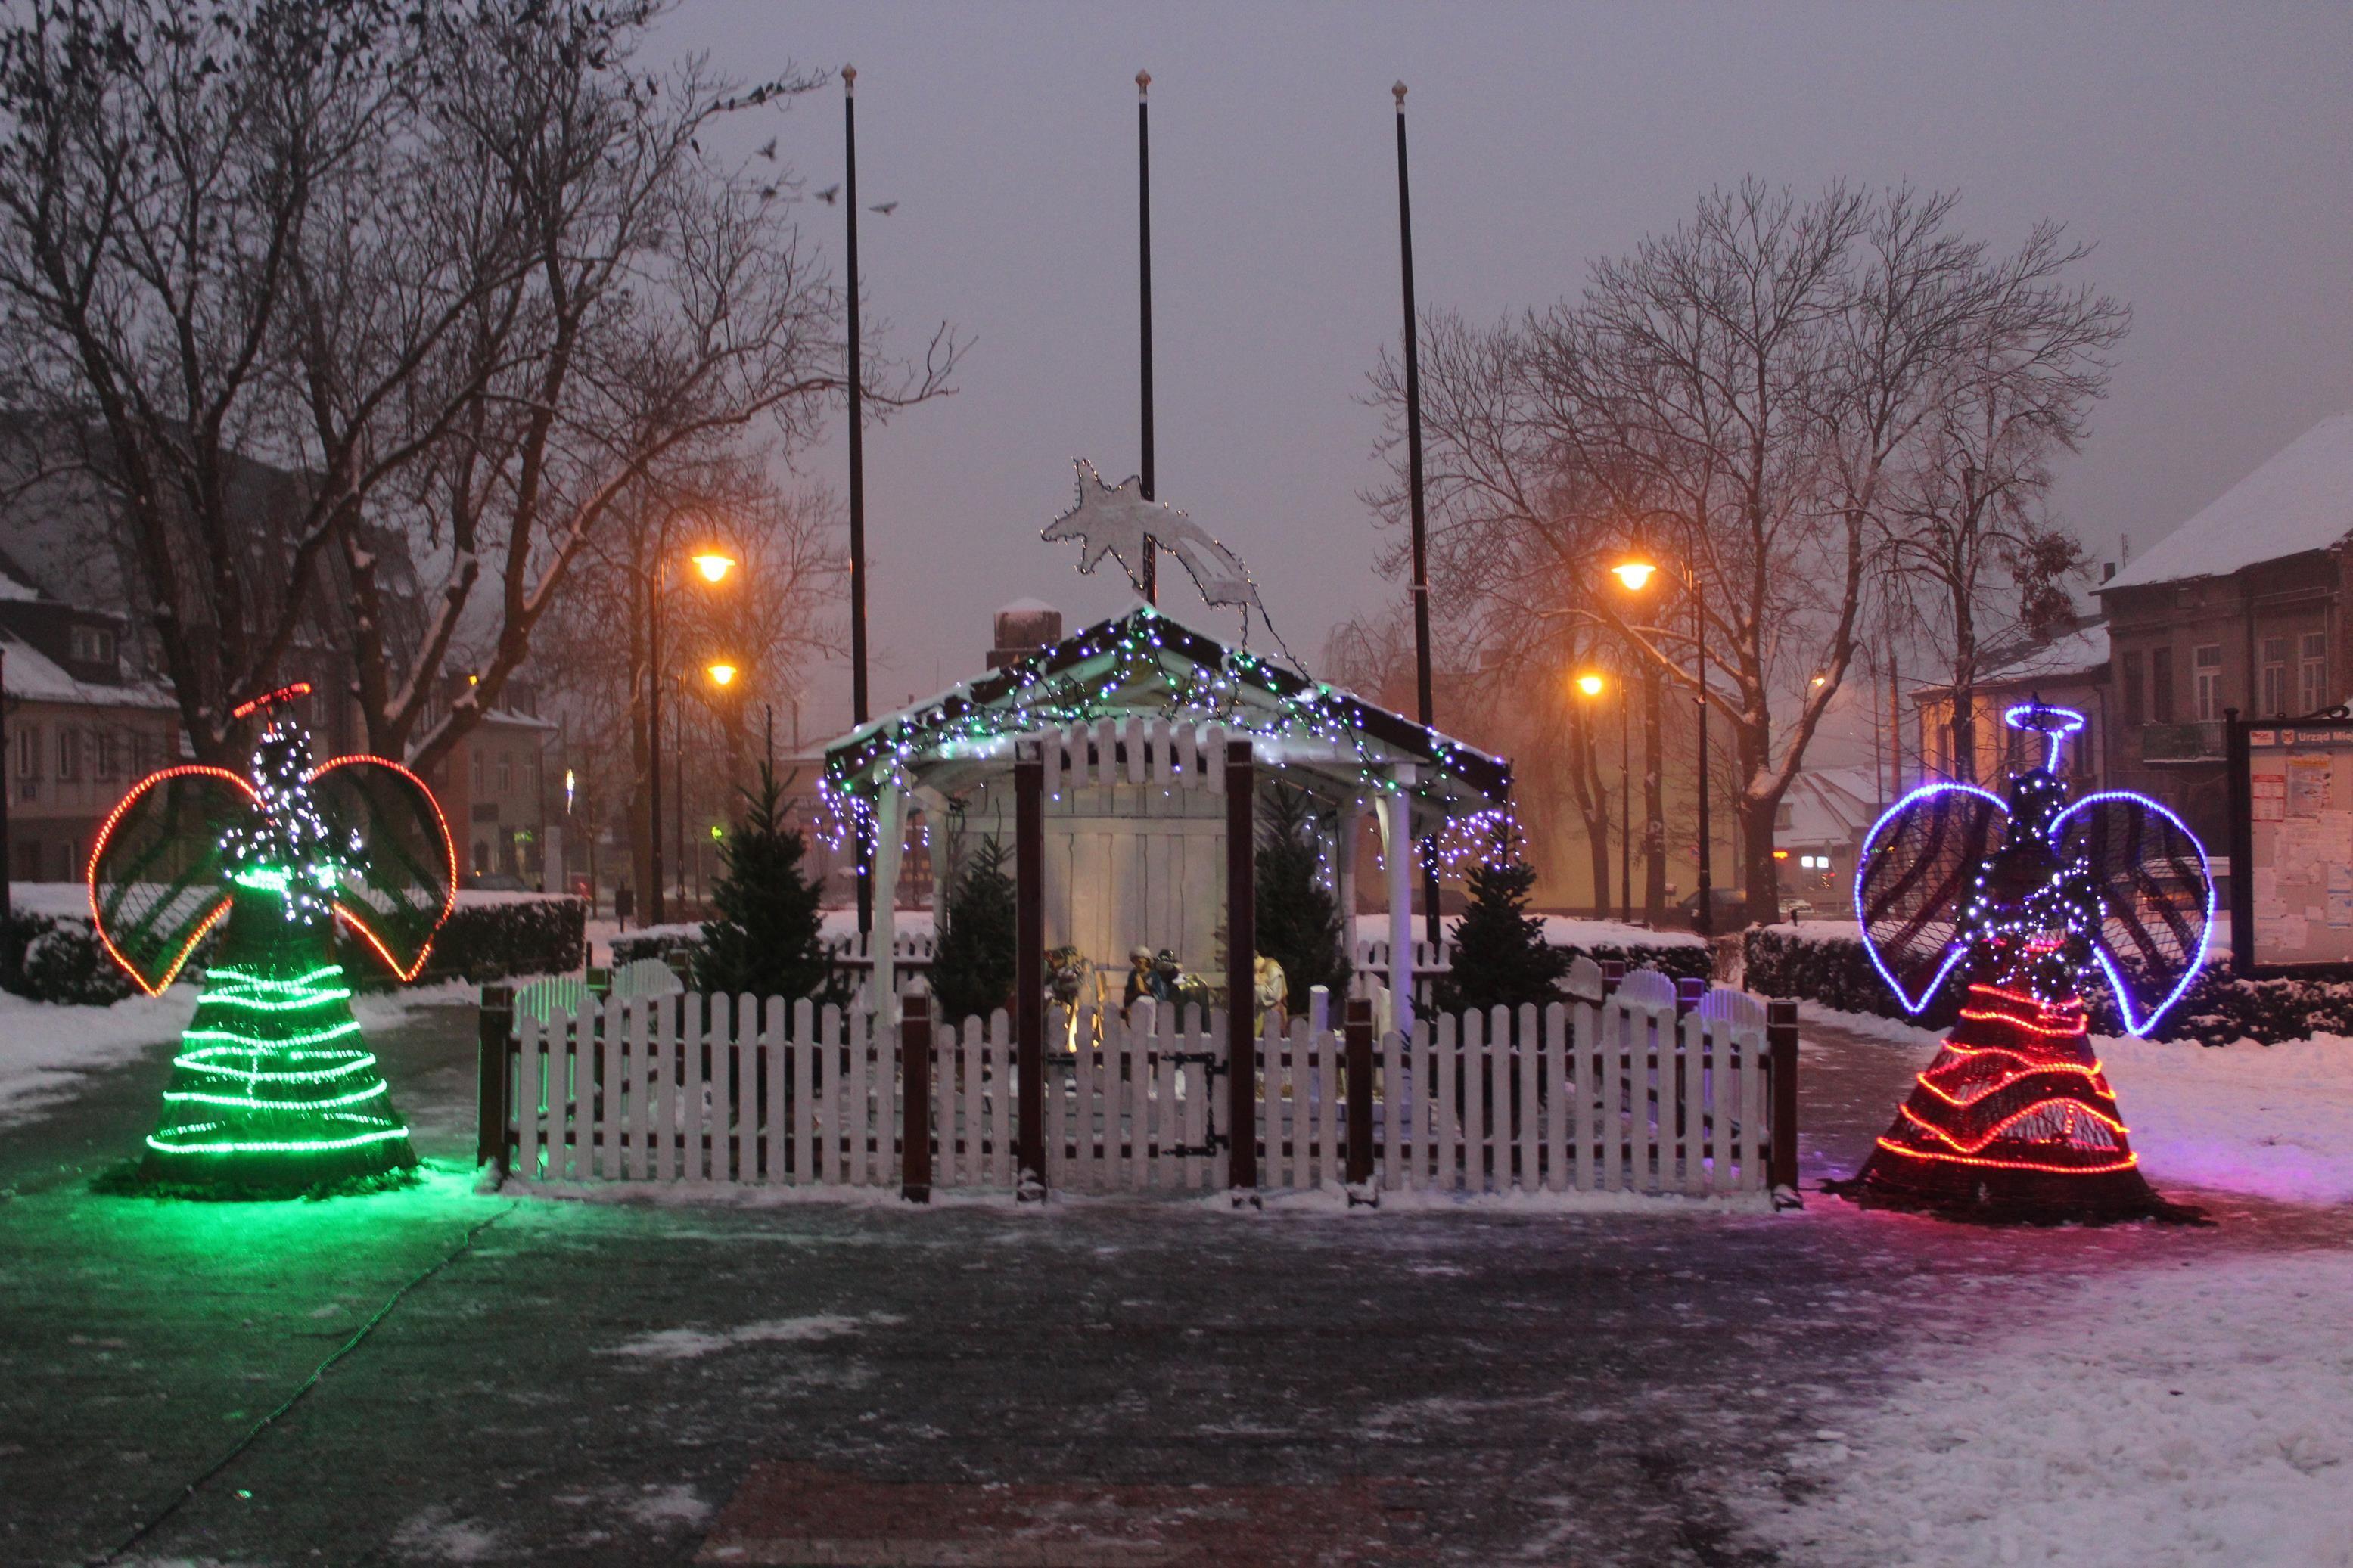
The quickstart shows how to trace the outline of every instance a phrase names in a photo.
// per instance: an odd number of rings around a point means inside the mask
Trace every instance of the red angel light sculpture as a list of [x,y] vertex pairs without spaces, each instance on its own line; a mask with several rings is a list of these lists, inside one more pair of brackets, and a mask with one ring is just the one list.
[[[95,928],[114,959],[152,995],[168,987],[212,930],[226,921],[140,1173],[146,1183],[255,1196],[312,1191],[407,1170],[417,1159],[349,1005],[352,992],[333,949],[335,927],[346,927],[402,982],[416,977],[455,898],[456,850],[432,793],[410,770],[374,755],[341,756],[313,766],[307,733],[289,714],[269,713],[249,776],[195,763],[162,769],[138,783],[108,816],[94,844],[88,877]],[[311,689],[298,684],[247,705],[237,716],[266,710]]]
[[2081,715],[2032,701],[2010,710],[2006,722],[2043,741],[2042,761],[2010,778],[2007,799],[1961,783],[1930,784],[1900,800],[1874,826],[1864,844],[1855,900],[1867,952],[1905,1009],[1917,1015],[1954,979],[1966,987],[1956,1026],[1857,1177],[1834,1188],[1868,1205],[1921,1208],[1978,1217],[2063,1222],[2185,1215],[2156,1195],[2141,1173],[2110,1084],[2090,1047],[2082,986],[2094,971],[2104,975],[2128,1033],[2145,1035],[2197,978],[2212,919],[2213,891],[2203,850],[2181,821],[2158,803],[2127,792],[2100,792],[2070,804],[2054,769],[2067,736],[2084,726]]

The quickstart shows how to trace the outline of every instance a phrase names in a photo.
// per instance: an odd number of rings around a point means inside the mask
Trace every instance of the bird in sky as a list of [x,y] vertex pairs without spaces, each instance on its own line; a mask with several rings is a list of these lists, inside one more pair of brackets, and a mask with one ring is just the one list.
[[828,205],[835,205],[841,185],[838,183],[816,193],[818,199]]
[[887,216],[893,212],[900,204],[895,200],[872,205],[869,210]]

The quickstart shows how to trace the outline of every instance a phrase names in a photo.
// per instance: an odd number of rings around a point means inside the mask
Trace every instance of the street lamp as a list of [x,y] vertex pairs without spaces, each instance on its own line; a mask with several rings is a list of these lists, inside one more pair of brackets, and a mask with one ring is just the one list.
[[[648,708],[649,808],[648,824],[649,882],[647,923],[659,923],[664,920],[662,884],[664,868],[660,837],[661,772],[659,717],[663,668],[661,649],[662,605],[668,536],[665,523],[663,539],[648,578]],[[726,579],[738,563],[734,557],[709,547],[687,558],[687,563],[707,585],[717,585]],[[678,812],[683,811],[682,737],[679,742]],[[681,876],[684,873],[682,833],[679,853]]]
[[[1621,679],[1619,688],[1621,738],[1620,845],[1620,923],[1631,924],[1630,889],[1630,736],[1627,685]],[[1606,678],[1597,672],[1588,672],[1577,677],[1575,683],[1579,692],[1588,699],[1599,698],[1607,686]],[[1603,913],[1606,900],[1597,895],[1597,914]]]
[[731,684],[738,673],[738,667],[725,662],[714,662],[706,667],[706,672],[710,679],[716,685],[723,689]]
[[[1698,785],[1697,903],[1694,929],[1704,937],[1713,936],[1710,798],[1708,762],[1708,708],[1704,603],[1695,568],[1687,563],[1680,574],[1692,605],[1698,710]],[[1659,569],[1654,563],[1638,554],[1611,566],[1610,572],[1629,592],[1640,593],[1649,585]]]

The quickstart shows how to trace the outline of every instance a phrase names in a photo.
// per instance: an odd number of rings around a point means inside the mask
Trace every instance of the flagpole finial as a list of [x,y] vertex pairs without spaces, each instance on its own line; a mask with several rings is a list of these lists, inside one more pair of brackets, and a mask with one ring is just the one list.
[[1134,79],[1139,89],[1139,97],[1145,96],[1152,79],[1148,70],[1140,69]]
[[855,87],[858,73],[854,65],[845,64],[841,68],[840,73],[846,94],[854,96]]
[[1394,83],[1391,89],[1398,110],[1401,111],[1408,90],[1407,84],[1400,79]]

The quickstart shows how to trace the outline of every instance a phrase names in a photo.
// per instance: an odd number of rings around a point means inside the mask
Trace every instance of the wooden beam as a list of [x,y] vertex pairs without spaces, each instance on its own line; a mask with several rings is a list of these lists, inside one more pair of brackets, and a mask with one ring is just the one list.
[[1238,1198],[1257,1189],[1256,1124],[1258,1109],[1254,1005],[1255,910],[1254,755],[1250,741],[1229,741],[1224,773],[1227,804],[1228,1076],[1229,1188]]
[[1046,1192],[1045,1149],[1044,1047],[1045,1030],[1043,820],[1044,770],[1041,752],[1035,742],[1023,742],[1015,763],[1016,803],[1015,844],[1017,900],[1016,1030],[1018,1193],[1023,1199],[1042,1199]]

